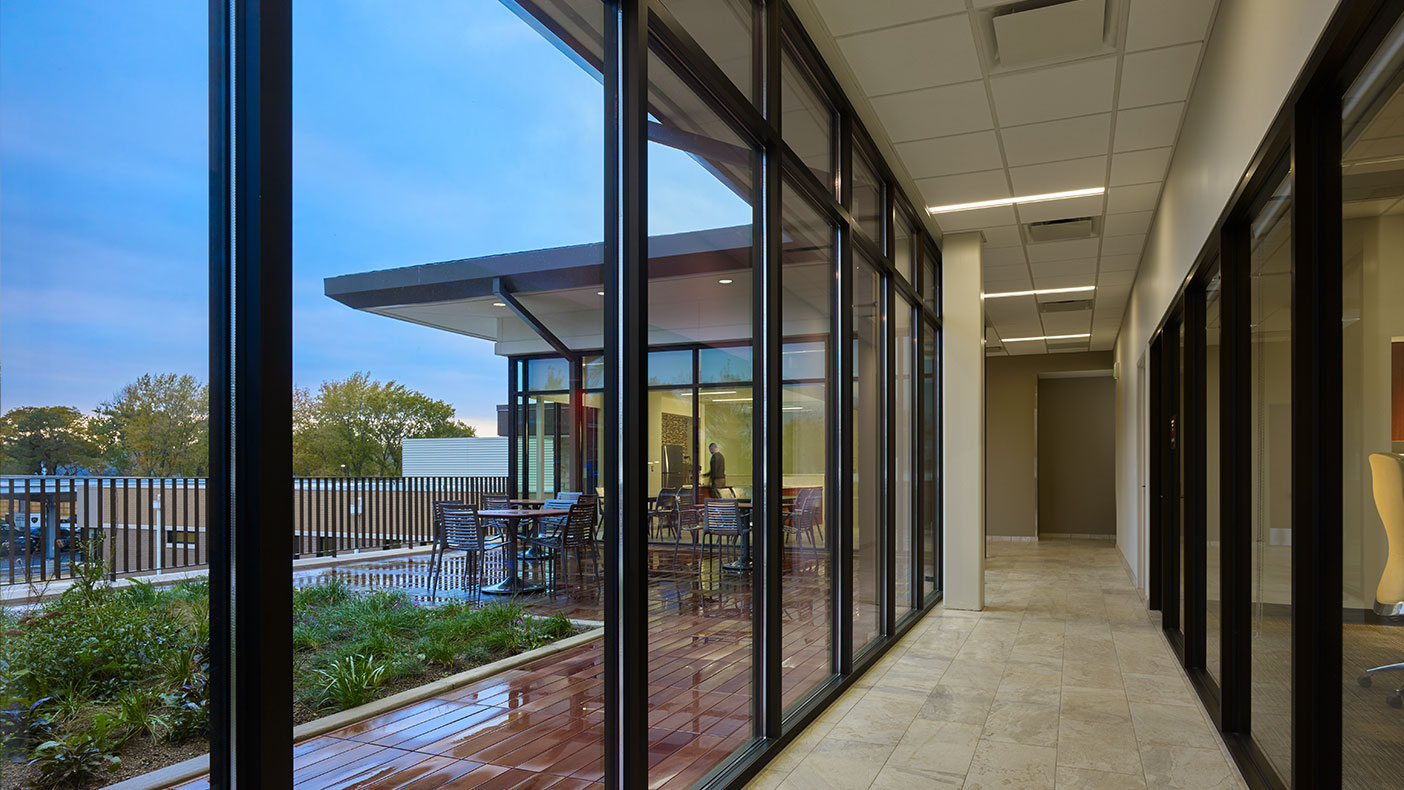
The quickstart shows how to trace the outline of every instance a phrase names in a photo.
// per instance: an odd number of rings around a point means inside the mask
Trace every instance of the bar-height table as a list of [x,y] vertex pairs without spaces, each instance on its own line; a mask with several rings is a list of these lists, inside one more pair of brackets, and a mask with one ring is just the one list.
[[483,588],[482,592],[490,594],[528,594],[543,591],[543,585],[530,585],[524,582],[517,573],[517,538],[520,522],[524,520],[536,520],[541,518],[569,516],[570,510],[516,509],[491,509],[478,511],[478,516],[484,519],[507,522],[507,550],[505,562],[507,577],[500,583]]

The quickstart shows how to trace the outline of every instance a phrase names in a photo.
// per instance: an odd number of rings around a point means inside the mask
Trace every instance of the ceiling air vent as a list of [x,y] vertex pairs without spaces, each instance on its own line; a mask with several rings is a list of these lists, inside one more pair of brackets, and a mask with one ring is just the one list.
[[1095,237],[1100,231],[1098,218],[1086,217],[1071,218],[1029,223],[1026,226],[1026,235],[1029,242],[1034,243],[1083,239]]
[[1093,301],[1089,299],[1071,299],[1067,300],[1039,302],[1039,312],[1043,314],[1073,312],[1093,309]]
[[1065,61],[1099,54],[1107,48],[1106,36],[1109,26],[1108,0],[1024,0],[996,8],[991,19],[994,48],[993,58],[1001,68],[1021,67],[1030,64]]
[[1068,351],[1086,351],[1089,347],[1089,340],[1072,341],[1046,342],[1046,347],[1049,352]]

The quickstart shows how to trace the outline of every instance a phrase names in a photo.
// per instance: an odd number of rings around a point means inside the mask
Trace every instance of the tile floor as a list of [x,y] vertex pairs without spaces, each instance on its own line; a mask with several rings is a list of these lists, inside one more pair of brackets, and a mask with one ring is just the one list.
[[1034,788],[1193,788],[1197,790],[1246,787],[1131,583],[1113,545],[1094,541],[1063,540],[1034,543],[990,543],[987,564],[987,609],[978,613],[939,609],[927,617],[750,784],[751,788]]

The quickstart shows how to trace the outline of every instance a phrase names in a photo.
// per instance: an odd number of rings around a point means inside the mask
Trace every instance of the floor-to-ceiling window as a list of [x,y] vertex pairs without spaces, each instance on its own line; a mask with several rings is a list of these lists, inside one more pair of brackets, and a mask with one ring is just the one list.
[[853,609],[851,613],[854,652],[881,635],[883,631],[884,580],[882,558],[887,537],[884,525],[885,429],[884,383],[885,357],[885,323],[882,278],[871,263],[855,258],[853,269],[852,339],[853,389],[852,569]]
[[1204,389],[1203,435],[1204,467],[1204,499],[1203,503],[1205,588],[1204,605],[1205,669],[1215,683],[1221,682],[1221,610],[1220,577],[1222,550],[1221,507],[1221,449],[1220,436],[1221,416],[1220,375],[1222,323],[1221,278],[1216,270],[1206,283],[1204,291],[1204,356],[1200,374]]
[[[687,416],[681,436],[696,448],[697,500],[681,506],[695,509],[698,544],[688,547],[687,566],[678,568],[677,594],[650,607],[647,694],[654,710],[677,710],[654,727],[674,729],[655,749],[649,770],[650,783],[664,784],[681,775],[688,786],[754,737],[752,608],[755,599],[748,570],[752,528],[749,494],[756,427],[750,346],[701,349],[696,362],[700,387],[691,404],[675,404],[697,416],[695,423]],[[760,171],[756,147],[690,86],[656,39],[647,60],[650,105],[660,131],[647,144],[648,192],[648,345],[748,341],[753,337],[752,298],[757,288],[753,217]],[[699,703],[714,716],[694,715]]]

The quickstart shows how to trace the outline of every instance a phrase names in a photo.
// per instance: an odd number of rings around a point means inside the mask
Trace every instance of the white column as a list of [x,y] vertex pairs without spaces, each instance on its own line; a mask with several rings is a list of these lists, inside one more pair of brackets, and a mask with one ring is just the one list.
[[970,232],[943,236],[942,341],[944,529],[944,603],[950,609],[981,610],[984,605],[984,555],[985,533],[984,489],[985,416],[984,377],[984,320],[982,300],[982,233]]

